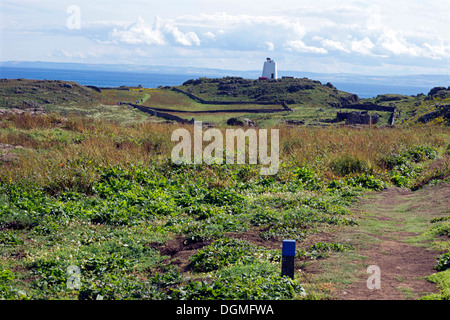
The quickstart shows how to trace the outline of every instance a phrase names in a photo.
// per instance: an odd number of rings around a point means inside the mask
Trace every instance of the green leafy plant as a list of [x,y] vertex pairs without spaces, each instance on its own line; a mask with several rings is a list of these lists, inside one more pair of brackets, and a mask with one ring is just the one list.
[[7,230],[5,231],[1,231],[0,234],[0,245],[20,245],[24,243],[23,239],[18,236],[13,230]]
[[320,179],[316,173],[311,169],[307,167],[299,167],[294,170],[294,177],[296,177],[298,181],[307,187],[308,189],[315,190],[320,188]]
[[347,181],[348,184],[352,186],[358,186],[364,188],[376,190],[382,190],[385,186],[385,185],[382,180],[376,178],[372,175],[370,175],[363,173],[363,174],[353,177],[349,178]]
[[332,252],[343,252],[355,249],[352,247],[354,246],[338,243],[331,243],[319,242],[314,244],[311,247],[305,251],[300,252],[298,255],[301,257],[308,257],[315,260],[315,259],[319,259],[328,257],[329,253]]
[[258,248],[243,240],[228,238],[223,238],[213,242],[212,244],[205,247],[191,257],[189,267],[196,272],[207,272],[217,270],[223,267],[237,263],[249,264],[258,258],[254,255],[258,252]]
[[[287,277],[282,277],[278,274],[260,274],[253,272],[247,268],[246,271],[239,274],[230,274],[225,277],[220,277],[209,282],[203,281],[191,281],[185,286],[172,290],[171,296],[175,299],[198,300],[208,299],[221,300],[286,300],[305,296],[306,292],[300,283]],[[229,288],[234,288],[234,290],[229,290]]]
[[259,226],[276,223],[279,219],[275,213],[271,212],[264,211],[262,212],[258,212],[254,214],[251,220],[251,224],[254,226]]
[[439,271],[443,271],[449,268],[450,268],[450,251],[449,253],[445,253],[439,256],[438,259],[437,266],[436,264],[435,269]]
[[12,271],[7,269],[2,269],[4,270],[0,270],[0,300],[28,300],[29,298],[24,291],[16,288],[16,275]]

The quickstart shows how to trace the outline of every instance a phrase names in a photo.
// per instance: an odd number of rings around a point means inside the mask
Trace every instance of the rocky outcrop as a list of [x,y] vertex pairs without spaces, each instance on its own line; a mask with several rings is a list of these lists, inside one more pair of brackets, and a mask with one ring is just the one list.
[[347,107],[352,105],[356,105],[359,101],[360,100],[358,96],[354,94],[344,97],[339,97],[339,100],[334,102],[330,102],[329,104],[331,107],[338,108],[343,108],[343,107],[347,108]]
[[14,146],[9,144],[0,143],[0,163],[3,162],[9,162],[17,160],[19,157],[19,155],[13,152],[10,152],[19,149],[24,149],[24,147],[19,145]]
[[234,126],[255,127],[255,123],[251,120],[247,118],[238,117],[234,117],[229,119],[228,118],[227,125]]
[[287,92],[289,93],[293,93],[305,90],[310,90],[314,89],[314,86],[310,84],[294,84],[296,85],[292,85],[287,88]]
[[99,92],[100,94],[102,91],[99,87],[88,85],[86,86],[86,87],[94,90],[95,91]]
[[428,96],[433,97],[445,95],[449,95],[450,93],[450,85],[448,88],[444,87],[436,87],[432,88],[428,94]]
[[7,115],[18,115],[26,113],[33,115],[40,115],[45,113],[45,111],[42,107],[38,107],[36,108],[0,108],[0,116]]
[[358,102],[359,101],[359,97],[355,94],[353,94],[346,97],[340,97],[339,100],[342,106],[345,106],[354,104]]
[[450,105],[437,105],[435,110],[434,110],[423,115],[418,118],[417,122],[424,123],[430,122],[431,121],[442,116],[446,121],[448,125],[450,122]]

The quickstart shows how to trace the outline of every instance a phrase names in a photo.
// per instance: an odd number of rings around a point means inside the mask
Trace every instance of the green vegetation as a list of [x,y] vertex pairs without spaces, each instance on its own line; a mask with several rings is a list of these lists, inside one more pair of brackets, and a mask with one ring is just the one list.
[[336,102],[341,98],[350,100],[355,98],[351,94],[339,91],[331,85],[322,85],[319,81],[311,80],[306,78],[300,79],[281,79],[269,81],[252,80],[234,77],[228,77],[221,79],[214,79],[202,78],[195,80],[186,81],[182,86],[177,87],[198,97],[210,101],[246,101],[269,102],[285,102],[289,104],[298,104],[308,101],[317,103],[320,99],[323,102]]
[[[416,122],[423,116],[428,113],[438,110],[441,105],[445,105],[450,103],[450,90],[445,90],[440,94],[433,93],[436,88],[433,88],[427,96],[422,94],[415,96],[411,96],[395,95],[391,94],[387,95],[381,95],[375,98],[368,99],[364,99],[365,102],[375,103],[384,106],[397,106],[398,112],[397,122],[411,124]],[[444,112],[431,117],[428,123],[433,124],[449,124],[449,117],[446,118]]]
[[[428,280],[437,284],[438,293],[429,295],[422,298],[424,300],[450,300],[450,246],[448,241],[443,242],[439,241],[434,243],[434,246],[439,252],[445,252],[437,256],[436,263],[434,267],[437,272],[429,276]],[[438,223],[443,222],[443,224],[439,224],[431,228],[430,228],[429,232],[435,236],[445,236],[449,237],[450,233],[450,226],[448,222],[447,223],[449,217],[442,217],[437,219],[434,219],[430,222],[434,223]]]
[[438,288],[440,292],[438,294],[434,294],[423,297],[422,300],[450,300],[450,270],[447,270],[442,272],[436,273],[428,277],[428,280],[432,282],[437,284],[437,288]]
[[[292,111],[287,111],[267,114],[261,113],[253,113],[241,114],[245,117],[251,119],[261,126],[275,125],[290,120],[302,120],[309,124],[318,124],[321,119],[335,119],[337,110],[346,110],[337,108],[345,108],[342,104],[355,102],[357,97],[352,94],[336,90],[331,84],[323,85],[318,81],[305,78],[301,79],[281,79],[274,81],[265,81],[244,79],[236,77],[228,77],[220,79],[211,79],[203,78],[187,81],[177,88],[207,101],[243,101],[261,103],[273,103],[269,106],[261,105],[223,105],[215,109],[270,108],[281,108],[280,103],[285,102]],[[207,121],[206,114],[195,114],[195,119]],[[224,124],[227,119],[215,118],[214,123]],[[202,105],[199,110],[209,105]],[[236,115],[230,114],[228,118]],[[386,121],[389,115],[385,115]]]
[[[73,85],[70,94],[69,87],[26,89],[26,81],[18,81],[11,86],[21,88],[17,95],[2,85],[3,107],[11,108],[25,98],[44,104],[54,113],[33,114],[29,112],[0,115],[0,143],[23,148],[2,151],[0,161],[0,299],[301,299],[330,298],[323,293],[320,284],[313,290],[305,284],[307,275],[297,272],[294,280],[280,276],[281,261],[280,242],[288,237],[298,241],[297,257],[301,266],[337,254],[352,252],[354,248],[345,243],[321,240],[312,242],[313,236],[361,223],[349,209],[361,195],[395,185],[415,187],[448,178],[449,128],[442,126],[409,126],[386,129],[333,127],[322,128],[280,127],[281,166],[277,174],[269,177],[259,175],[258,165],[175,165],[170,161],[171,134],[179,125],[171,123],[157,123],[153,117],[115,103],[119,101],[140,102],[146,105],[158,100],[160,106],[180,100],[191,103],[185,96],[161,89],[151,92],[146,89],[97,91]],[[330,86],[321,86],[314,89],[339,96]],[[51,103],[35,100],[43,94],[46,89]],[[438,263],[444,267],[448,263],[443,257]],[[30,86],[41,84],[30,82]]]
[[[353,104],[375,104],[381,106],[397,106],[396,123],[412,124],[422,121],[421,117],[432,112],[437,113],[426,118],[427,123],[438,124],[448,123],[449,118],[448,110],[443,112],[441,106],[450,102],[450,94],[448,90],[431,90],[429,95],[408,96],[394,95],[382,95],[369,99],[359,99],[356,95],[338,90],[330,83],[325,84],[306,78],[290,78],[267,81],[253,80],[234,77],[226,77],[221,79],[213,79],[203,78],[187,81],[182,85],[173,87],[206,100],[220,103],[242,101],[256,103],[254,104],[204,104],[179,92],[172,91],[170,87],[151,89],[139,87],[133,88],[125,87],[104,89],[99,92],[96,88],[81,86],[74,82],[20,79],[3,81],[0,86],[0,108],[40,109],[64,115],[79,115],[97,119],[125,122],[141,122],[149,120],[159,122],[165,120],[137,111],[126,103],[139,104],[145,107],[163,109],[172,114],[188,120],[194,118],[199,121],[210,122],[222,125],[231,117],[243,116],[252,120],[261,126],[276,126],[286,121],[302,121],[308,125],[327,126],[336,122],[336,112],[351,112],[355,109],[346,109],[346,106]],[[269,113],[237,112],[207,113],[212,110],[226,110],[230,109],[279,109],[281,112]],[[392,112],[382,111],[368,111],[379,116],[378,125],[387,125]],[[281,102],[285,102],[292,111],[284,111]],[[257,103],[273,103],[267,105]]]

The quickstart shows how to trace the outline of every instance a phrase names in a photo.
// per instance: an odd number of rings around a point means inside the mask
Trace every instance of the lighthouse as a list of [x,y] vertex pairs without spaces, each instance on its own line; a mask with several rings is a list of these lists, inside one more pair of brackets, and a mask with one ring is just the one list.
[[271,59],[272,58],[267,58],[265,62],[264,63],[262,75],[263,78],[272,79],[277,79],[277,69],[276,62]]

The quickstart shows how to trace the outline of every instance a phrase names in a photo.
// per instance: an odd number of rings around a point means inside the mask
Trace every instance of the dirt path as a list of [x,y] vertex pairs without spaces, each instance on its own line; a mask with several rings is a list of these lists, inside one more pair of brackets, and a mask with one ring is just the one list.
[[[398,188],[389,188],[360,202],[355,209],[361,221],[361,225],[338,236],[346,239],[355,244],[361,255],[367,258],[354,264],[358,280],[336,293],[336,298],[343,300],[401,300],[416,299],[424,295],[436,292],[436,286],[424,278],[436,272],[433,268],[436,263],[436,257],[439,253],[424,245],[431,240],[420,235],[431,226],[430,221],[433,217],[448,215],[450,204],[450,184],[442,184],[438,186],[428,186],[415,192]],[[367,266],[379,266],[379,289],[369,289],[367,283],[368,278],[376,274],[368,273]],[[374,288],[377,283],[373,281],[368,281]]]

